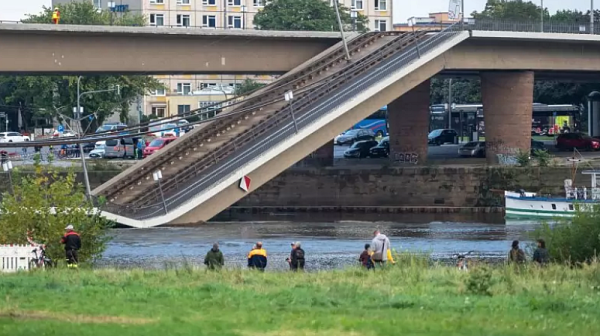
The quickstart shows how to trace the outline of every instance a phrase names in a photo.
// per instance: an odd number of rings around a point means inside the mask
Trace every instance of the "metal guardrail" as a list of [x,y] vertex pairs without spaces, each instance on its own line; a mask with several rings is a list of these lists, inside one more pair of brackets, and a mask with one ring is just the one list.
[[[306,127],[333,110],[337,106],[370,86],[386,77],[391,73],[419,58],[418,48],[422,54],[428,51],[444,41],[456,35],[460,30],[453,26],[429,39],[417,46],[406,48],[379,63],[374,71],[360,74],[344,85],[331,91],[327,90],[325,95],[316,101],[309,97],[304,98],[309,101],[310,108],[298,112],[296,116],[299,129]],[[236,172],[238,168],[249,160],[263,155],[267,150],[295,133],[295,129],[292,120],[288,119],[286,124],[277,124],[277,131],[270,134],[267,139],[258,138],[242,146],[226,159],[210,166],[201,177],[186,188],[166,200],[167,207],[172,208],[186,202],[189,196],[217,184]],[[127,212],[132,216],[127,217],[140,219],[149,218],[162,213],[162,203],[132,212],[133,208],[128,211],[118,211],[119,215]],[[114,207],[110,206],[106,210],[112,213]]]
[[[522,22],[516,21],[504,20],[468,19],[464,28],[468,30],[493,31],[520,32],[560,33],[571,34],[591,34],[591,26],[589,21],[585,22],[559,22],[545,21],[542,25],[541,21]],[[594,34],[600,34],[600,23],[594,24]]]

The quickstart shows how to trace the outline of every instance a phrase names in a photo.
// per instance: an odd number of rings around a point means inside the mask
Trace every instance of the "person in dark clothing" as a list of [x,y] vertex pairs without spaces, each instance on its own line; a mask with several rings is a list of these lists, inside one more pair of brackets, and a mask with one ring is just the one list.
[[65,251],[67,263],[67,268],[78,268],[78,257],[77,252],[81,247],[81,240],[79,234],[74,231],[73,225],[69,225],[65,228],[66,234],[61,238],[61,243],[65,245]]
[[540,265],[544,265],[548,263],[549,261],[549,254],[547,250],[545,245],[545,241],[542,239],[538,239],[537,242],[537,248],[534,252],[533,257],[533,261],[539,264]]
[[293,248],[291,252],[290,265],[292,271],[304,270],[305,264],[305,253],[303,249],[301,247],[301,243],[299,242],[295,242],[292,246],[293,246]]
[[364,251],[360,254],[359,259],[359,261],[363,267],[365,267],[367,270],[374,269],[374,265],[372,260],[371,257],[370,244],[365,244],[365,246]]
[[510,251],[509,252],[509,263],[520,264],[524,264],[526,260],[524,251],[523,250],[519,248],[519,241],[516,240],[512,242],[512,247]]
[[253,249],[249,252],[248,257],[248,267],[252,269],[256,269],[260,271],[264,271],[267,265],[267,253],[265,249],[263,249],[261,242],[257,242]]
[[219,249],[219,247],[218,243],[214,243],[212,248],[206,255],[204,260],[204,264],[206,265],[209,270],[217,270],[221,269],[224,264],[224,258],[222,253]]

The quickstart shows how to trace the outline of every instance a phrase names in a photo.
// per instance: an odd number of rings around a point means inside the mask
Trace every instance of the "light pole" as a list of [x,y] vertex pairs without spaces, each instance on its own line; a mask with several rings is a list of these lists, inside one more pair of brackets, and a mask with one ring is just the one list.
[[[82,117],[83,111],[80,102],[82,96],[96,93],[109,92],[115,91],[115,88],[103,90],[96,90],[80,93],[80,83],[83,76],[79,76],[77,83],[77,106],[74,112],[74,120],[78,121],[79,132],[77,132],[79,140],[83,135],[83,130],[81,121],[86,117]],[[84,175],[84,180],[86,188],[86,193],[87,199],[91,201],[91,189],[86,164],[84,152],[83,145],[80,141],[79,146],[79,150],[82,162],[82,167]],[[121,94],[120,93],[120,87],[118,84],[116,87],[117,95]]]
[[153,173],[153,178],[158,184],[162,201],[165,213],[165,215],[168,214],[168,211],[164,196],[162,189],[161,181],[162,177],[162,173],[160,169]]
[[346,55],[347,60],[350,61],[351,59],[347,45],[347,44],[342,23],[339,11],[339,5],[338,0],[333,0],[333,2],[339,27],[344,47]]
[[286,102],[289,102],[290,106],[290,111],[293,121],[296,133],[298,133],[298,128],[294,113],[293,106],[293,93],[290,89],[290,91],[287,91],[284,96]]
[[461,28],[464,27],[465,17],[465,13],[464,0],[461,0],[461,17],[460,15],[461,21]]
[[358,13],[355,7],[353,6],[352,5],[350,12],[351,17],[352,19],[353,31],[356,32],[357,30],[357,19]]
[[452,83],[453,79],[451,78],[449,79],[448,88],[448,129],[452,129],[452,125],[451,122],[453,105],[452,98]]
[[241,10],[243,14],[243,28],[245,31],[246,27],[246,21],[247,13],[247,9],[246,5],[242,5],[241,8]]
[[10,187],[13,195],[14,197],[14,187],[12,181],[12,177],[11,172],[13,168],[12,162],[10,160],[5,162],[2,165],[3,171],[7,173],[9,178]]
[[591,6],[590,11],[590,34],[595,34],[594,29],[594,0],[589,0],[591,1],[590,6]]
[[544,31],[544,2],[545,1],[541,0],[541,26],[540,26],[542,34]]
[[110,11],[110,24],[112,27],[113,23],[113,17],[116,5],[117,4],[113,1],[109,2],[108,3],[108,7]]
[[[415,32],[416,17],[412,17],[407,20],[410,27],[412,27],[412,31],[414,35]],[[416,41],[416,45],[417,53],[419,58],[421,57],[420,48],[418,38]]]

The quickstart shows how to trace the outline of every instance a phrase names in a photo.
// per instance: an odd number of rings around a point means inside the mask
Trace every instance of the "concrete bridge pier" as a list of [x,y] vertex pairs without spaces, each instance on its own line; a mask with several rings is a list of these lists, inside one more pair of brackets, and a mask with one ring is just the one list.
[[516,156],[520,151],[529,153],[531,145],[531,129],[534,77],[534,71],[515,71],[513,72],[485,72],[481,74],[481,87],[485,127],[486,157],[488,164],[514,164]]
[[396,164],[422,164],[426,162],[428,150],[427,138],[430,119],[429,115],[430,109],[430,80],[426,80],[414,88],[392,102],[388,105],[388,115],[390,146],[390,160]]

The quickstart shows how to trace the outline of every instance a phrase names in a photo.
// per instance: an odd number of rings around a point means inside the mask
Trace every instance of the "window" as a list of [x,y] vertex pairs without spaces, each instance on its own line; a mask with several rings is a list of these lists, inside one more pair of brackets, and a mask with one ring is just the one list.
[[374,20],[375,24],[375,31],[387,31],[387,20]]
[[165,108],[163,107],[152,107],[152,114],[160,118],[165,116]]
[[202,19],[202,23],[203,27],[217,28],[216,27],[216,16],[214,15],[203,15]]
[[93,3],[95,8],[98,9],[102,9],[102,4],[101,2],[103,1],[99,0],[94,0]]
[[231,6],[241,6],[241,0],[228,0],[228,5]]
[[177,83],[177,92],[178,94],[187,95],[191,94],[191,83]]
[[375,6],[375,10],[384,11],[388,10],[387,9],[387,0],[375,0],[374,2]]
[[556,204],[552,204],[552,209],[555,210],[556,210]]
[[202,1],[203,5],[215,6],[216,4],[216,0],[204,0]]
[[164,4],[164,0],[150,0],[150,3],[153,4]]
[[573,211],[574,209],[574,208],[573,204],[569,204],[569,210]]
[[150,14],[150,25],[155,26],[164,26],[164,15],[162,14]]
[[177,25],[180,26],[185,27],[189,27],[190,25],[190,15],[186,15],[178,14],[176,17]]
[[253,0],[253,3],[254,7],[263,7],[265,4],[265,0]]
[[206,83],[202,82],[201,84],[200,82],[200,87],[201,91],[203,89],[207,89],[214,88],[216,85],[216,83]]
[[228,16],[228,28],[242,28],[242,18],[239,16]]
[[180,114],[180,115],[190,111],[190,105],[178,105],[178,114]]
[[185,5],[189,5],[190,4],[190,0],[177,0],[177,4]]
[[152,93],[153,96],[165,96],[166,94],[166,90],[164,87],[162,88],[157,89],[153,92]]
[[352,0],[351,6],[355,9],[358,10],[362,10],[363,8],[363,0]]

